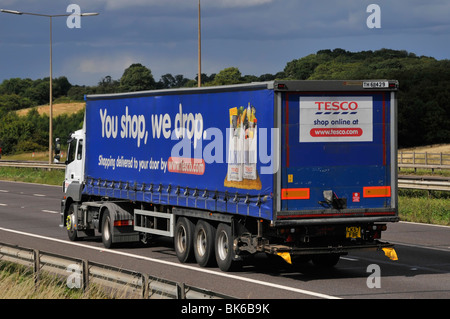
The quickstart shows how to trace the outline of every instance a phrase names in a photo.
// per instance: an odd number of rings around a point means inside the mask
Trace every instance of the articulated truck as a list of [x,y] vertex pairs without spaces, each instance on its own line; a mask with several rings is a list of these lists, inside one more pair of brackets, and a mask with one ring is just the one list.
[[153,237],[164,236],[172,238],[176,255],[181,263],[196,262],[201,266],[216,264],[222,271],[231,271],[247,257],[261,253],[280,256],[290,263],[301,258],[311,260],[317,265],[334,266],[341,256],[353,251],[391,249],[394,245],[380,240],[389,223],[398,221],[397,174],[397,99],[398,82],[393,80],[333,81],[275,81],[212,87],[188,88],[86,96],[86,107],[83,128],[70,135],[61,209],[61,227],[65,227],[71,240],[100,236],[105,247],[110,248],[120,243],[147,242]]

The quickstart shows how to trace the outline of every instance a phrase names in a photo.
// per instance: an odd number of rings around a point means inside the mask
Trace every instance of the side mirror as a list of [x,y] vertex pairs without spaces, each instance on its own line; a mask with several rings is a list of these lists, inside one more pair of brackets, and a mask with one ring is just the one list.
[[55,152],[54,161],[55,163],[59,163],[61,156],[60,158],[61,145],[60,140],[61,139],[57,138],[55,140]]

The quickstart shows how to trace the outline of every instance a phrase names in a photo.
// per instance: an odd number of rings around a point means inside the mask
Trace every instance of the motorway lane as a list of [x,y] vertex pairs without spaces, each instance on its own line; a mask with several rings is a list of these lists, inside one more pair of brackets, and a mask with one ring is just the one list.
[[29,231],[38,234],[54,236],[62,233],[53,229],[59,225],[59,217],[61,193],[61,187],[31,184],[27,183],[11,182],[0,181],[0,225],[6,225],[12,229]]
[[[359,252],[344,257],[334,269],[326,270],[317,269],[310,264],[304,264],[297,267],[290,266],[283,262],[275,262],[264,256],[259,256],[250,264],[244,266],[242,271],[234,273],[223,273],[216,268],[201,268],[194,264],[181,265],[177,260],[171,239],[156,239],[148,248],[137,245],[128,245],[111,251],[103,248],[101,241],[97,239],[81,241],[75,245],[67,240],[66,231],[59,227],[59,209],[61,188],[57,187],[0,181],[0,241],[90,260],[147,273],[151,275],[196,286],[241,298],[322,298],[327,297],[356,298],[450,298],[450,227],[443,227],[404,223],[390,224],[384,239],[395,242],[399,261],[392,261],[386,258],[382,252]],[[373,264],[378,265],[381,271],[380,288],[368,288],[367,281],[369,276],[368,267]],[[10,229],[42,236],[38,237],[9,231]]]

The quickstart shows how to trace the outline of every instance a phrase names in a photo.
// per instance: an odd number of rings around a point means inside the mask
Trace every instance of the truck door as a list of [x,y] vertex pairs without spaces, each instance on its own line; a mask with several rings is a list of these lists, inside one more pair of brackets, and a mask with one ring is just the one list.
[[392,140],[390,127],[391,123],[391,99],[390,92],[373,92],[285,92],[282,102],[282,157],[281,192],[281,211],[277,218],[322,218],[379,216],[396,214],[391,207],[391,185],[392,181],[391,164]]
[[83,150],[84,140],[81,138],[72,138],[69,142],[68,152],[67,157],[65,179],[65,190],[73,182],[83,183],[83,166],[84,162],[83,155]]

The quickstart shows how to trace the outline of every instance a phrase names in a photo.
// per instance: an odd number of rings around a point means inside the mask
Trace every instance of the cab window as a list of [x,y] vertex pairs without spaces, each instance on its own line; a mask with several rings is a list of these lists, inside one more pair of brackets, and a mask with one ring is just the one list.
[[67,160],[67,165],[75,160],[76,149],[77,141],[76,139],[71,139],[73,140],[70,140],[68,149]]
[[83,141],[81,138],[78,143],[77,156],[77,160],[81,160],[82,159],[83,145]]

